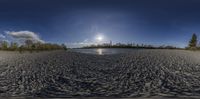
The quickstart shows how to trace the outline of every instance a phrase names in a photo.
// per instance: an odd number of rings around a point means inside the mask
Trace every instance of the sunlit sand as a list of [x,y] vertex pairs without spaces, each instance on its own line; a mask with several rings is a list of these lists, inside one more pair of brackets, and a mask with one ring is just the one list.
[[171,96],[176,96],[174,97],[183,96],[199,96],[200,86],[200,65],[199,67],[200,61],[200,52],[196,52],[181,50],[134,50],[130,53],[126,54],[101,55],[87,54],[83,54],[74,52],[58,51],[54,51],[34,53],[21,53],[12,52],[0,51],[1,57],[6,57],[0,60],[0,80],[0,96],[28,96],[51,97],[121,97],[130,97]]

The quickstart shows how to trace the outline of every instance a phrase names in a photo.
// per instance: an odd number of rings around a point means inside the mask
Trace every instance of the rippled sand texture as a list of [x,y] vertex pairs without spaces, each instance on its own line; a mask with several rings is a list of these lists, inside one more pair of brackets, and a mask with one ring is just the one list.
[[16,52],[0,52],[0,96],[29,96],[52,97],[73,97],[78,96],[107,97],[105,96],[114,97],[121,97],[150,96],[158,95],[161,96],[200,96],[200,52],[196,52],[180,50],[135,50],[128,54],[104,55],[94,55],[77,53],[73,52],[57,51],[44,52],[36,53],[25,53],[21,54]]

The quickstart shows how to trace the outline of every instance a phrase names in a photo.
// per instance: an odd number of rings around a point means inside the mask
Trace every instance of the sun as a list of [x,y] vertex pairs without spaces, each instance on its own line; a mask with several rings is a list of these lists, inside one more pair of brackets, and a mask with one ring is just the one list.
[[105,38],[101,35],[97,35],[96,38],[97,41],[101,41]]

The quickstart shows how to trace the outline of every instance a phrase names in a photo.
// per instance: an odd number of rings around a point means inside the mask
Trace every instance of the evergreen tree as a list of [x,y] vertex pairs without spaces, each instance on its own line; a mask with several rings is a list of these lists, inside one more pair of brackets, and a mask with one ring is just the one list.
[[194,33],[192,36],[191,40],[189,42],[189,46],[190,48],[194,48],[197,47],[197,35]]

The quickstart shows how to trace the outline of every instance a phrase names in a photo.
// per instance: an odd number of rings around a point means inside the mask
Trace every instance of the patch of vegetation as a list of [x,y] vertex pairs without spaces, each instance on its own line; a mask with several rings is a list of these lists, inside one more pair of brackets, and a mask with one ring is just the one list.
[[1,41],[0,44],[0,50],[11,51],[17,51],[21,52],[26,51],[31,51],[29,52],[38,51],[36,52],[40,51],[53,50],[67,50],[67,48],[65,44],[60,44],[62,45],[57,44],[47,43],[38,43],[40,42],[35,43],[31,40],[26,40],[24,43],[24,44],[19,45],[18,43],[14,42],[9,43],[6,41]]

